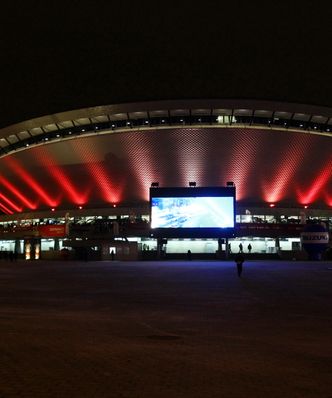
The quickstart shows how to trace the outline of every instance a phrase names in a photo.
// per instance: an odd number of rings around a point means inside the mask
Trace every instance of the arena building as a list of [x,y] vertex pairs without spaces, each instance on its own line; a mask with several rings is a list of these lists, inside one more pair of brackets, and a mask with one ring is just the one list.
[[[2,254],[15,253],[27,258],[56,258],[61,255],[77,257],[132,259],[164,253],[171,258],[184,256],[187,251],[205,257],[228,255],[228,251],[238,251],[240,242],[245,250],[251,245],[251,255],[301,256],[300,232],[307,221],[323,223],[329,228],[332,223],[332,108],[277,102],[241,100],[185,100],[135,103],[95,107],[60,113],[25,121],[0,130],[0,184],[0,244]],[[163,187],[186,187],[190,183],[199,187],[236,185],[236,222],[235,235],[226,239],[170,239],[161,242],[152,238],[149,221],[149,188],[153,183]]]

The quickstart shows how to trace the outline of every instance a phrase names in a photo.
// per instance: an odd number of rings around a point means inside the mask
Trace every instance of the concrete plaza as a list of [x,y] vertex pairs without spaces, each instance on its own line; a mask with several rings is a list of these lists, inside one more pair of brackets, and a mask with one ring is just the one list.
[[125,262],[22,262],[0,264],[0,398],[22,397],[41,398],[111,397],[148,398],[206,397],[305,398],[332,397],[332,274],[331,265],[325,262],[249,261],[244,264],[243,278],[237,278],[234,262],[201,261]]

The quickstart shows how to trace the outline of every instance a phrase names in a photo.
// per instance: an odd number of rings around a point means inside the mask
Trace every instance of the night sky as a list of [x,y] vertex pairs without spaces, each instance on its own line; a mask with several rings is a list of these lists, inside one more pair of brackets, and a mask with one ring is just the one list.
[[332,5],[323,7],[314,1],[268,2],[233,1],[229,2],[179,2],[175,3],[155,2],[72,1],[34,2],[1,6],[0,127],[35,117],[83,107],[150,100],[204,98],[241,98],[264,99],[332,106],[331,38]]

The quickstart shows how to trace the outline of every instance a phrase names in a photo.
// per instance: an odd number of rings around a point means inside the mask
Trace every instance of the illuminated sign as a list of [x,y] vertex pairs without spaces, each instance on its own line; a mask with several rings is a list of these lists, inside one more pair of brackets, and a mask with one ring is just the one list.
[[193,188],[150,188],[150,200],[151,232],[153,236],[178,237],[215,237],[231,235],[234,233],[235,223],[235,187],[195,187]]

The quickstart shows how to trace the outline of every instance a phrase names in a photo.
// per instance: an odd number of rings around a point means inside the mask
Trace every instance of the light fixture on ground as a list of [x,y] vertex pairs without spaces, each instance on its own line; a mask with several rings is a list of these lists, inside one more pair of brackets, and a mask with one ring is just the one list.
[[192,181],[189,182],[189,187],[196,187],[196,182]]
[[155,187],[153,188],[159,187],[159,182],[152,182],[151,185],[151,187]]
[[232,181],[227,181],[226,185],[227,187],[231,187],[235,186],[234,182]]

